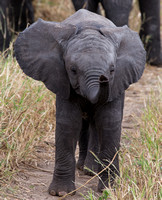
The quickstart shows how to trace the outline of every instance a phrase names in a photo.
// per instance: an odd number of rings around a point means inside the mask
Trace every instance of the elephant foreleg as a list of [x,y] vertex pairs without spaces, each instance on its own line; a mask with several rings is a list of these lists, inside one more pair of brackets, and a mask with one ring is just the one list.
[[78,11],[78,10],[83,8],[85,3],[86,3],[86,0],[72,0],[72,2],[76,11]]
[[132,0],[101,0],[101,3],[105,11],[106,18],[110,19],[116,26],[119,26],[128,25],[129,14],[131,10],[132,6]]
[[0,3],[0,51],[2,51],[9,47],[9,44],[11,40],[11,34],[9,30],[8,15],[8,8],[9,0],[3,0],[3,1],[1,0]]
[[122,118],[123,114],[124,96],[123,94],[121,97],[113,101],[106,104],[101,111],[97,113],[97,115],[96,122],[99,134],[99,147],[100,145],[99,159],[101,163],[99,166],[99,172],[102,170],[111,163],[112,159],[113,160],[112,164],[109,166],[108,170],[103,171],[100,175],[101,179],[98,186],[99,191],[101,191],[110,184],[112,185],[114,181],[115,176],[120,174],[119,171],[119,166],[118,155],[116,155],[116,152],[118,152],[120,146],[121,126]]
[[100,14],[99,4],[100,0],[89,0],[86,2],[88,2],[86,7],[87,9],[88,10],[92,12]]
[[56,135],[55,139],[56,144],[55,165],[54,173],[52,182],[49,188],[49,193],[52,195],[56,195],[61,196],[74,190],[75,188],[75,183],[74,185],[75,179],[75,150],[81,127],[81,113],[76,103],[71,103],[71,102],[67,100],[62,100],[58,96],[56,103]]

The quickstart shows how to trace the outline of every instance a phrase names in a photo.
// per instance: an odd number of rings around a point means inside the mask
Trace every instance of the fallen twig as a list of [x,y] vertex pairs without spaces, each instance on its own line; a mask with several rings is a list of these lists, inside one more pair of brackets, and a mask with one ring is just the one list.
[[114,156],[110,163],[107,165],[109,166],[107,166],[94,176],[90,179],[84,184],[82,185],[78,188],[74,190],[59,198],[61,200],[68,196],[69,195],[70,195],[75,192],[86,186],[87,184],[95,178],[99,176],[102,172],[108,169],[109,167],[113,162],[118,153],[118,151],[117,151]]

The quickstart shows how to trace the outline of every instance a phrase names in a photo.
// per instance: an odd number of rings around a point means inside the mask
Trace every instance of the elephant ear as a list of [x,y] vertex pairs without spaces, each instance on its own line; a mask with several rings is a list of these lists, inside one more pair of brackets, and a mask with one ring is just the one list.
[[120,96],[129,86],[129,85],[138,81],[142,75],[144,70],[146,59],[146,53],[144,49],[143,45],[138,34],[138,33],[135,32],[131,30],[126,26],[122,26],[124,27],[118,27],[107,29],[109,28],[101,28],[101,32],[108,38],[110,38],[112,42],[113,42],[117,49],[117,55],[115,73],[114,79],[110,94],[108,101],[112,101],[116,98]]
[[44,21],[40,19],[39,20],[26,29],[21,33],[19,35],[14,45],[14,52],[17,60],[24,73],[29,76],[36,80],[40,80],[45,84],[48,89],[64,98],[68,98],[70,94],[70,83],[64,66],[63,55],[63,49],[61,43],[68,40],[76,31],[76,27],[72,25],[62,25],[61,23],[49,22]]

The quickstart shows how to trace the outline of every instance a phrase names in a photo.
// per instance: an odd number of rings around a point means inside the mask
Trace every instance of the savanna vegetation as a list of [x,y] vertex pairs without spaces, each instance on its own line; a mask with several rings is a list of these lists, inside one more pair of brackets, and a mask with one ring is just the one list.
[[[9,50],[10,54],[6,58],[2,53],[0,56],[0,199],[15,199],[8,195],[6,188],[16,193],[16,188],[13,189],[10,185],[19,170],[20,163],[34,163],[38,159],[34,153],[36,146],[49,138],[54,134],[55,124],[55,95],[48,91],[42,83],[33,80],[25,76],[22,72],[13,56],[13,44],[11,44]],[[133,127],[133,131],[123,132],[123,140],[119,154],[120,156],[120,163],[121,177],[116,179],[115,189],[110,188],[104,191],[102,195],[96,194],[91,188],[87,188],[87,194],[82,194],[83,199],[92,200],[98,199],[101,200],[107,199],[118,200],[151,200],[162,199],[162,193],[160,175],[161,151],[160,147],[161,143],[162,123],[162,78],[159,73],[158,81],[156,83],[156,91],[149,86],[149,94],[143,102],[143,107],[139,115],[135,117],[138,125]],[[36,18],[40,17],[46,20],[60,21],[71,15],[74,11],[73,7],[70,0],[33,0]],[[137,6],[135,6],[130,17],[130,25],[133,30],[139,30],[139,21],[136,17],[140,18]]]

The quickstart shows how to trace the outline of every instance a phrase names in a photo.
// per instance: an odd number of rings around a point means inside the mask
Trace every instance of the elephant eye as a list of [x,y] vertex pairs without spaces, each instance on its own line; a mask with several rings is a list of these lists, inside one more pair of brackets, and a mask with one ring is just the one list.
[[76,69],[73,65],[70,69],[73,74],[76,74],[77,72],[77,70]]

